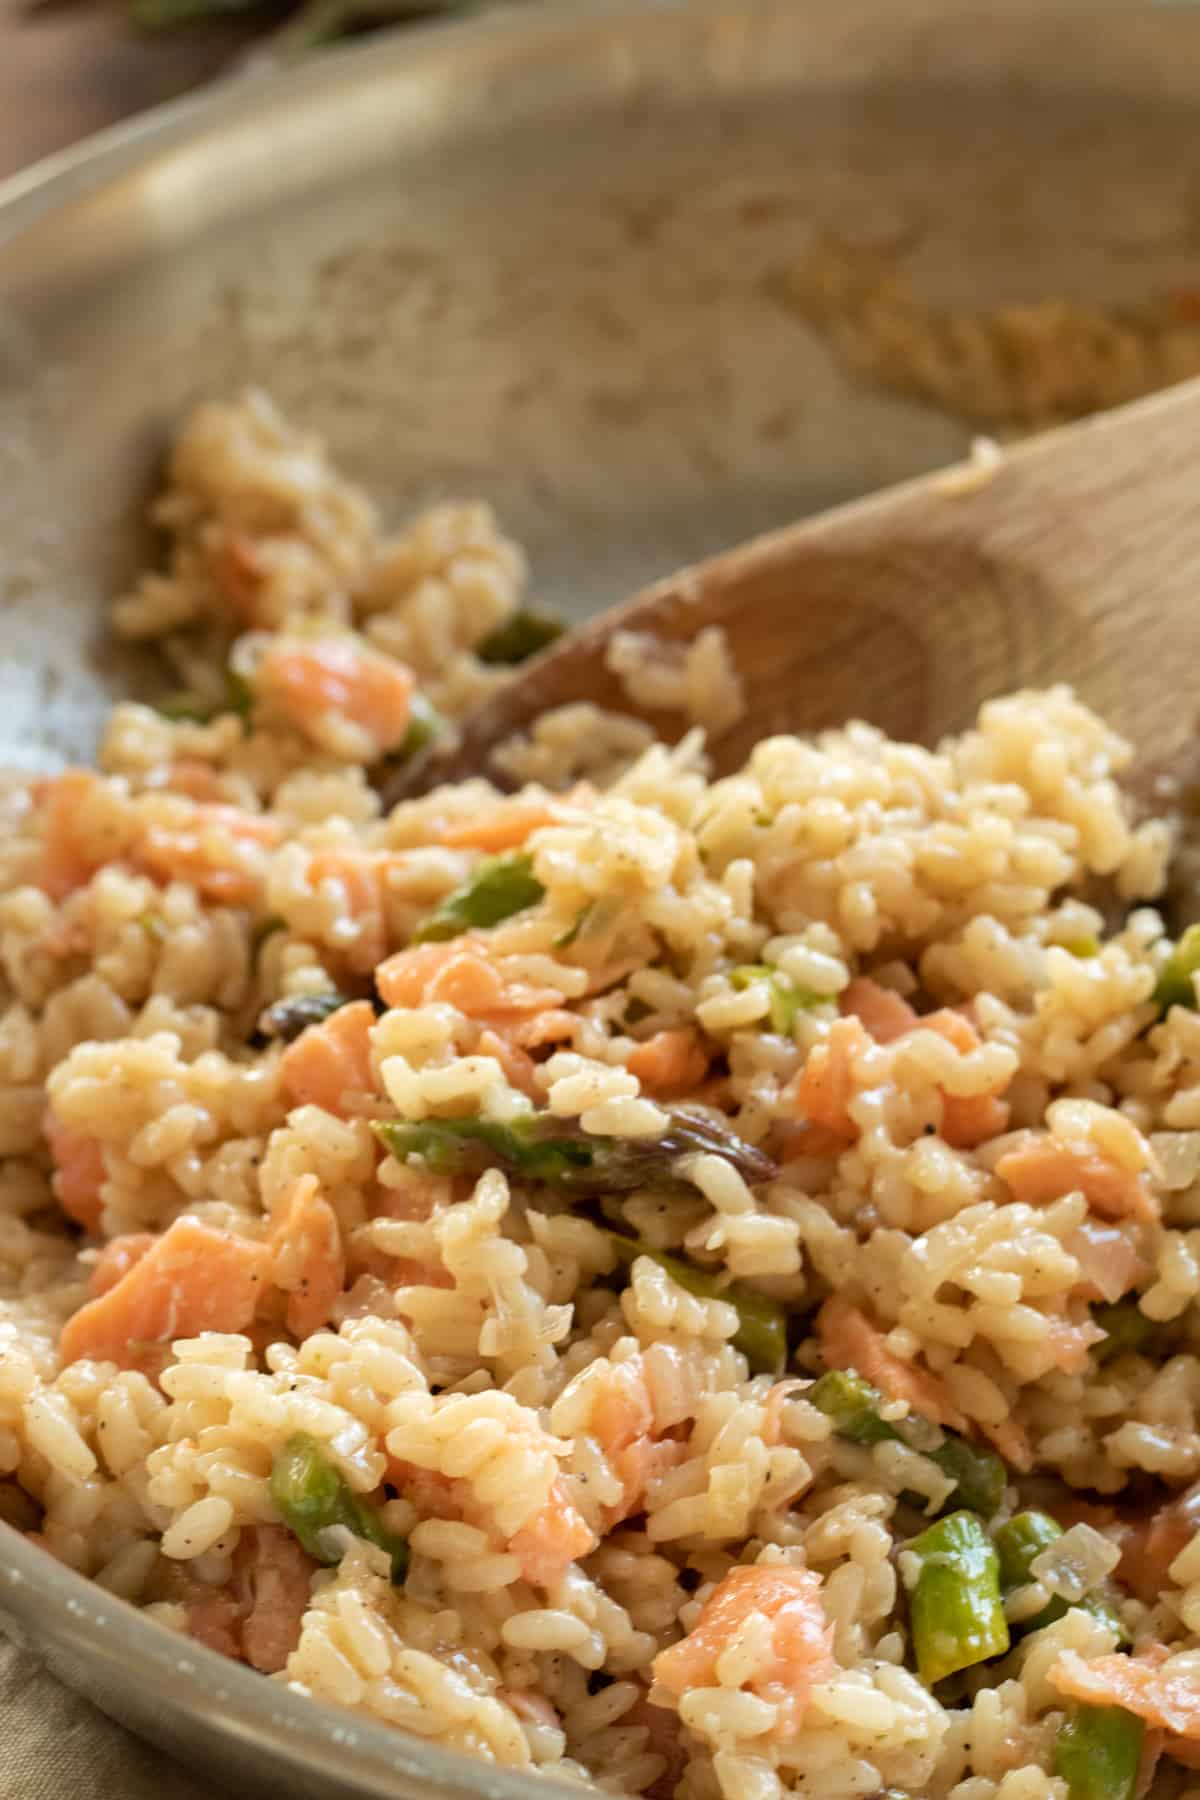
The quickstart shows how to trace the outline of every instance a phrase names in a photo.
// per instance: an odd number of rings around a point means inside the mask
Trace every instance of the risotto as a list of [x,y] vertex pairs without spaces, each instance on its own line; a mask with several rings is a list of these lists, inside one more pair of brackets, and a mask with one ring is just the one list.
[[710,778],[701,726],[729,721],[743,701],[719,638],[670,657],[627,639],[612,654],[631,691],[694,722],[673,749],[574,707],[505,752],[516,793],[473,780],[385,810],[385,772],[460,714],[553,629],[523,603],[524,564],[482,505],[437,506],[392,539],[314,445],[257,396],[199,410],[181,434],[157,513],[170,556],[114,609],[119,634],[159,642],[185,690],[163,709],[119,705],[91,769],[8,786],[1,886],[0,1511],[53,1555],[162,1622],[301,1691],[491,1762],[667,1800],[933,1796],[933,1800],[1199,1800],[1200,1753],[1200,944],[1154,911],[1172,845],[1164,822],[1137,821],[1116,782],[1130,749],[1065,688],[993,700],[963,736],[927,750],[865,726],[759,743],[740,774]]

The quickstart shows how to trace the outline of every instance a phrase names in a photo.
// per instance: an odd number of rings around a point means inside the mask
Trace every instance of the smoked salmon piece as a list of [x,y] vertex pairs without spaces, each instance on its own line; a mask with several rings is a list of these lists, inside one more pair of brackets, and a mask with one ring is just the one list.
[[369,1001],[355,1001],[337,1009],[323,1022],[307,1027],[285,1050],[280,1061],[280,1077],[286,1094],[293,1105],[312,1104],[340,1117],[350,1117],[360,1110],[364,1097],[374,1100],[376,1085],[370,1062],[370,1033],[375,1021],[375,1011]]
[[106,1176],[102,1147],[97,1139],[69,1128],[61,1123],[52,1109],[48,1108],[42,1126],[54,1165],[51,1185],[53,1193],[66,1215],[94,1235],[99,1231],[102,1208],[101,1188]]
[[553,1485],[546,1503],[511,1539],[509,1549],[519,1560],[524,1578],[535,1585],[552,1586],[561,1579],[568,1566],[596,1548],[598,1540],[570,1498],[562,1480],[558,1477]]
[[853,1064],[872,1041],[857,1017],[841,1018],[833,1024],[826,1039],[811,1049],[794,1089],[797,1112],[812,1124],[845,1141],[857,1138],[858,1129],[847,1109],[857,1090]]
[[438,1003],[450,1005],[468,1016],[491,1023],[506,1015],[538,1013],[563,1006],[564,995],[558,990],[507,978],[485,944],[472,936],[412,946],[388,958],[376,972],[376,986],[387,1006],[413,1008]]
[[853,1369],[892,1399],[907,1401],[916,1413],[949,1429],[966,1433],[969,1429],[968,1421],[954,1405],[944,1384],[933,1374],[901,1360],[888,1349],[884,1335],[873,1326],[862,1311],[842,1295],[833,1295],[822,1305],[815,1325],[825,1362],[832,1368]]
[[140,1261],[158,1240],[154,1233],[132,1233],[118,1236],[105,1244],[92,1268],[89,1284],[90,1293],[95,1297],[106,1293],[118,1283],[136,1263]]
[[270,1675],[281,1671],[299,1639],[303,1616],[310,1602],[312,1577],[319,1567],[285,1526],[268,1524],[243,1528],[235,1555],[233,1580],[221,1587],[208,1588],[189,1575],[181,1577],[189,1634],[220,1653]]
[[1141,1222],[1154,1222],[1160,1217],[1157,1202],[1141,1177],[1099,1152],[1062,1145],[1047,1132],[1005,1154],[997,1163],[995,1172],[1017,1201],[1036,1206],[1047,1204],[1071,1192],[1082,1191],[1092,1212],[1109,1219],[1132,1218]]
[[887,1044],[915,1029],[921,1021],[915,1010],[902,996],[867,977],[859,976],[852,981],[839,997],[839,1007],[842,1015],[857,1018],[876,1043]]
[[1170,1582],[1169,1571],[1174,1561],[1188,1546],[1200,1525],[1200,1482],[1147,1517],[1138,1517],[1126,1527],[1120,1539],[1121,1558],[1117,1571],[1118,1579],[1147,1605],[1155,1605]]
[[190,884],[206,901],[232,906],[250,905],[257,897],[265,874],[265,858],[249,852],[266,852],[279,844],[283,830],[277,820],[227,804],[196,804],[179,824],[156,824],[147,829],[135,849],[135,860],[144,871],[159,882],[181,881]]
[[335,715],[357,728],[364,758],[374,760],[400,744],[409,729],[415,680],[406,666],[367,650],[345,637],[281,640],[272,645],[259,662],[256,677],[258,691],[303,732],[324,715]]
[[749,1685],[755,1694],[779,1708],[775,1736],[790,1737],[799,1729],[811,1691],[833,1674],[832,1633],[822,1606],[819,1578],[809,1570],[783,1566],[737,1566],[716,1586],[693,1629],[678,1643],[659,1653],[652,1666],[656,1684],[678,1698],[693,1688],[716,1685],[716,1664],[750,1615],[757,1612],[772,1622],[772,1660]]
[[1175,1667],[1177,1659],[1164,1655],[1161,1645],[1150,1655],[1111,1654],[1086,1660],[1073,1651],[1065,1651],[1049,1672],[1050,1683],[1061,1693],[1090,1706],[1117,1706],[1145,1720],[1152,1727],[1161,1728],[1200,1747],[1200,1686],[1193,1666]]
[[[840,1004],[843,1016],[855,1018],[878,1044],[890,1044],[917,1030],[930,1030],[945,1038],[960,1054],[967,1055],[980,1047],[981,1038],[965,1014],[946,1008],[921,1017],[901,996],[866,977],[857,977],[842,994]],[[1007,1130],[1011,1110],[997,1093],[963,1096],[951,1095],[941,1090],[942,1112],[940,1136],[954,1148],[972,1149]]]
[[123,1368],[158,1368],[160,1350],[171,1342],[206,1331],[241,1332],[253,1321],[269,1272],[267,1245],[216,1229],[186,1215],[176,1220],[109,1289],[87,1302],[63,1326],[59,1348],[65,1364],[84,1358],[114,1363]]
[[[562,822],[562,814],[559,806],[552,802],[531,801],[517,798],[499,804],[489,810],[446,824],[439,834],[439,842],[448,847],[477,849],[492,854],[520,848],[535,830]],[[563,797],[568,804],[581,804],[583,790],[579,789]]]
[[300,1341],[324,1326],[345,1284],[345,1258],[337,1218],[331,1206],[319,1193],[316,1177],[308,1173],[297,1180],[276,1217],[268,1239],[272,1284],[287,1296],[286,1321],[288,1331]]
[[627,1070],[637,1077],[644,1092],[660,1098],[680,1098],[693,1093],[707,1077],[708,1059],[696,1032],[688,1028],[662,1030],[636,1046],[627,1059]]
[[80,844],[74,817],[100,786],[100,778],[88,770],[69,769],[46,784],[41,796],[42,854],[38,883],[54,902],[60,902],[89,881],[101,863],[87,855]]

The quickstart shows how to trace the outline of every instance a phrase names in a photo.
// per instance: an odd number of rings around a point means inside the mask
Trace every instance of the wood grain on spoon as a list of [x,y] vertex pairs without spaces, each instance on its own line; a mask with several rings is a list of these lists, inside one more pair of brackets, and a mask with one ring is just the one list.
[[979,479],[929,476],[751,541],[675,574],[589,621],[530,663],[466,721],[453,753],[427,753],[403,771],[388,796],[394,800],[473,773],[499,777],[490,753],[551,708],[582,700],[646,719],[668,741],[679,738],[688,721],[632,706],[605,660],[613,631],[632,630],[684,644],[709,625],[722,627],[747,694],[745,717],[709,741],[717,770],[736,768],[757,739],[778,732],[812,732],[856,717],[872,721],[894,737],[930,742],[969,723],[982,700],[1018,687],[1068,681],[1155,766],[1171,766],[1191,740],[1200,699],[1200,383],[1192,382],[1124,408],[1022,443]]

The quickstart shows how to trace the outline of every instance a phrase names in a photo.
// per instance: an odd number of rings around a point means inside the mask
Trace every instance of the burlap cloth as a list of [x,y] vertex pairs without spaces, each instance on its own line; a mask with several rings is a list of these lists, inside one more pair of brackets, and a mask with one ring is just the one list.
[[0,1633],[0,1800],[213,1800],[213,1790],[158,1751],[140,1741],[60,1684],[33,1656],[16,1648]]

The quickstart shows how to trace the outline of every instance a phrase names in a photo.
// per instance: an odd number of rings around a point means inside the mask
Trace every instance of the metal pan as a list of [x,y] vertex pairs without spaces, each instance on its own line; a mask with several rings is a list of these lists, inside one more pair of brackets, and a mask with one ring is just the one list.
[[[531,551],[541,594],[576,615],[726,541],[957,456],[977,429],[1020,430],[1042,414],[1088,408],[1198,368],[1200,15],[1185,10],[997,1],[992,11],[950,0],[840,0],[839,5],[682,3],[603,10],[539,9],[370,42],[278,79],[242,80],[103,137],[9,184],[0,197],[0,592],[3,638],[0,762],[39,764],[86,752],[111,693],[146,674],[102,646],[103,604],[151,551],[140,522],[153,469],[171,425],[195,398],[260,381],[314,428],[393,514],[446,491],[487,495]],[[302,1796],[525,1796],[528,1782],[324,1708],[170,1636],[0,1527],[0,1620],[112,1715],[240,1789]]]

